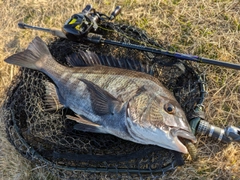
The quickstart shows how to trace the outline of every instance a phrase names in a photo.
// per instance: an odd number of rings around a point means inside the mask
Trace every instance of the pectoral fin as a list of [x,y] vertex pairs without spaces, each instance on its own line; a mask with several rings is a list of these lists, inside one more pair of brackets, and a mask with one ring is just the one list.
[[119,109],[119,107],[122,107],[122,102],[103,89],[97,85],[87,80],[83,79],[80,80],[85,83],[87,86],[88,91],[90,92],[91,100],[91,104],[94,111],[97,115],[102,115],[111,114],[113,115],[115,111]]
[[64,107],[63,106],[61,103],[60,103],[56,88],[54,84],[49,82],[45,82],[45,86],[46,90],[45,95],[43,101],[45,106],[44,111],[56,111]]
[[76,130],[87,132],[98,133],[105,133],[105,131],[103,130],[101,125],[94,123],[90,121],[85,118],[78,115],[74,116],[68,115],[66,115],[67,118],[75,121],[79,123],[75,125],[74,128]]

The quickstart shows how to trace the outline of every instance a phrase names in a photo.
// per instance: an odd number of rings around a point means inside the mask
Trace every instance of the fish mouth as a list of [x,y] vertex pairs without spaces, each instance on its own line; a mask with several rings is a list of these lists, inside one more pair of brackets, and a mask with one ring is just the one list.
[[176,144],[180,152],[187,154],[189,153],[188,150],[184,144],[185,141],[191,141],[192,143],[196,143],[197,141],[196,137],[192,134],[194,133],[181,129],[171,129],[171,133],[173,136]]

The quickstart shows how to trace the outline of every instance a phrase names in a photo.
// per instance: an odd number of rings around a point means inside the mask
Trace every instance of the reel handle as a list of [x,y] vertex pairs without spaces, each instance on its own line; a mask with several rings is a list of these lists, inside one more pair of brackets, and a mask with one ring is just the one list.
[[90,12],[92,9],[92,5],[89,4],[87,5],[86,6],[82,11],[82,13],[86,14]]
[[109,18],[109,20],[111,20],[115,19],[115,18],[121,11],[121,6],[117,6],[113,12],[111,14]]

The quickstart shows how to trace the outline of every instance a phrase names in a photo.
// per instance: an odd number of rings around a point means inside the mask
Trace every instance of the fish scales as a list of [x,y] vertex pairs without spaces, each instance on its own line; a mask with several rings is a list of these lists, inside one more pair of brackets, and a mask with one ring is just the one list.
[[[124,69],[120,69],[105,67],[89,67],[87,68],[77,68],[78,70],[70,68],[66,70],[69,74],[72,74],[73,79],[82,78],[86,79],[96,84],[116,97],[120,99],[125,102],[129,100],[137,92],[139,88],[148,84],[147,88],[153,92],[165,92],[160,86],[156,86],[155,82],[151,81],[151,76],[146,78],[146,76],[142,76],[142,73],[131,71],[130,72]],[[74,102],[75,97],[80,95],[79,92],[86,92],[86,89],[82,89],[85,85],[81,82],[77,83],[78,87],[72,87],[77,90],[75,95],[73,97],[69,96],[68,99],[70,102]],[[81,105],[87,109],[89,113],[94,113],[91,107],[88,103],[90,102],[90,97],[86,98],[85,96],[81,98],[87,100],[83,102],[78,106],[78,109]],[[136,111],[134,118],[134,122],[143,124],[141,123],[145,122],[143,117],[142,119],[141,117],[143,114],[136,116],[138,114]],[[144,106],[140,107],[145,103],[136,103],[137,109],[143,111]],[[68,89],[62,91],[69,94],[73,94],[68,91]],[[162,124],[159,118],[158,121],[158,125]],[[173,96],[169,94],[164,95],[167,97]],[[158,85],[161,83],[157,81]],[[64,80],[63,84],[67,81]],[[60,83],[59,86],[63,86]],[[55,74],[56,78],[58,76]],[[81,91],[79,88],[81,87]],[[163,96],[164,94],[160,94]],[[64,104],[68,104],[67,102]],[[96,118],[90,117],[94,119]]]
[[[105,67],[91,66],[93,67],[75,68],[69,68],[65,67],[64,72],[56,71],[60,73],[58,74],[51,69],[52,68],[46,69],[45,73],[49,76],[54,80],[54,79],[63,92],[69,92],[69,87],[77,91],[76,93],[79,93],[81,87],[81,91],[86,91],[83,89],[84,85],[79,79],[86,79],[96,84],[100,87],[107,91],[117,98],[120,97],[123,101],[127,101],[132,95],[136,93],[139,88],[144,86],[152,91],[163,92],[161,96],[171,97],[174,99],[171,94],[167,93],[164,94],[165,91],[166,90],[159,86],[160,82],[155,82],[151,80],[151,76],[142,76],[142,73],[131,71],[130,72],[124,69],[121,69]],[[65,84],[69,84],[66,88]],[[146,83],[149,86],[145,86]]]
[[[81,98],[86,100],[78,104],[78,108],[82,106],[90,112],[88,113],[94,113],[90,105],[90,95],[87,93],[86,86],[80,79],[85,79],[92,82],[96,84],[100,87],[107,91],[115,97],[120,99],[124,102],[127,102],[130,98],[134,96],[140,87],[145,86],[144,84],[148,84],[148,89],[150,86],[152,93],[155,89],[158,92],[156,88],[153,88],[156,86],[155,83],[144,78],[142,80],[134,76],[131,78],[129,78],[127,72],[123,75],[124,74],[115,74],[114,68],[107,72],[105,71],[103,72],[109,74],[104,74],[99,71],[98,74],[93,70],[94,73],[82,73],[81,68],[77,71],[79,73],[74,73],[75,70],[71,68],[65,70],[68,75],[67,75],[62,79],[56,83],[59,88],[60,94],[65,93],[69,95],[64,104],[68,105],[68,104],[74,102],[77,96]],[[58,74],[60,75],[54,74],[57,79],[63,73]],[[140,108],[141,103],[140,103],[138,107]],[[67,83],[67,86],[64,85]],[[88,68],[91,69],[91,67]]]
[[[44,42],[37,36],[25,51],[15,54],[4,60],[9,63],[41,71],[47,75],[55,83],[52,85],[46,84],[46,91],[50,93],[52,86],[56,86],[56,90],[51,92],[55,98],[56,96],[63,107],[67,107],[74,111],[76,116],[67,115],[68,118],[79,123],[74,126],[75,129],[85,131],[100,133],[106,133],[114,135],[120,138],[142,144],[149,144],[163,147],[185,153],[189,153],[184,144],[179,139],[179,137],[196,143],[196,139],[192,132],[184,113],[180,106],[170,91],[169,91],[154,77],[144,73],[135,71],[98,65],[85,67],[66,67],[56,62],[53,58]],[[96,56],[94,53],[88,52],[88,56]],[[70,55],[69,60],[72,60]]]

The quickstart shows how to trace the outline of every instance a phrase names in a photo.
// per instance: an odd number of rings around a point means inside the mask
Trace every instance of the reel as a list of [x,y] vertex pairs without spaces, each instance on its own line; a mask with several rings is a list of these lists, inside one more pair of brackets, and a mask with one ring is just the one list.
[[78,41],[88,34],[90,32],[93,30],[96,31],[98,27],[98,23],[100,23],[100,21],[113,20],[119,14],[121,10],[121,6],[117,6],[113,12],[111,14],[109,18],[107,15],[98,12],[97,13],[95,9],[93,9],[91,5],[87,5],[82,11],[82,12],[78,14],[74,14],[71,18],[67,20],[62,29],[63,32],[69,40],[76,41]]

